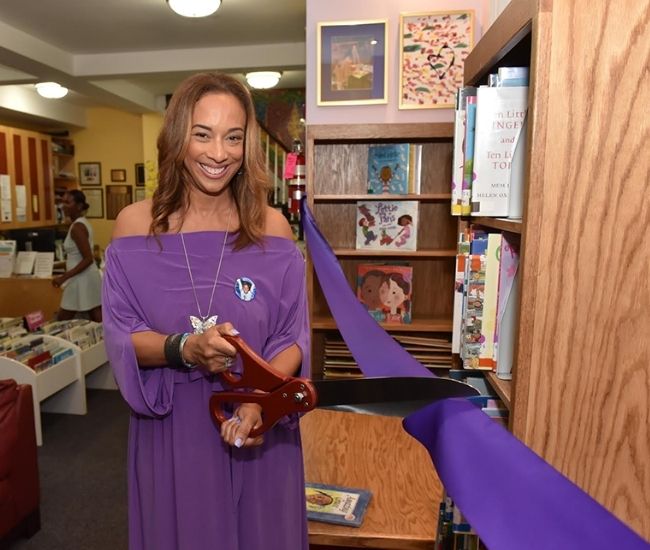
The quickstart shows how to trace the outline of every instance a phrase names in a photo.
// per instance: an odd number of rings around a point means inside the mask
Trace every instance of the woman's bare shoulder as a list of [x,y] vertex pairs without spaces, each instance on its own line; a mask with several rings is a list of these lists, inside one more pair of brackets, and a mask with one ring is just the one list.
[[269,206],[266,209],[266,217],[265,234],[268,236],[280,237],[289,239],[293,239],[293,233],[287,220],[281,212]]
[[146,199],[127,206],[120,211],[114,225],[112,237],[113,239],[122,237],[148,234],[152,219],[151,214],[151,209],[152,203],[151,199]]

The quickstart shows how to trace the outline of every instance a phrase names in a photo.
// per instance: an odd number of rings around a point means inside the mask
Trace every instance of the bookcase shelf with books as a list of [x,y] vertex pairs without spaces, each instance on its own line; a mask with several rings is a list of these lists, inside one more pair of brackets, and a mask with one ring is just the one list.
[[[456,229],[456,222],[449,211],[453,125],[448,123],[420,123],[413,124],[329,125],[310,125],[306,130],[307,200],[320,229],[332,248],[352,289],[357,290],[359,269],[364,264],[386,263],[407,266],[412,272],[412,305],[408,322],[398,323],[377,321],[393,335],[416,333],[422,339],[450,339],[452,326],[452,297],[448,291],[453,287]],[[419,193],[398,193],[368,194],[369,149],[379,144],[416,144],[419,153]],[[398,208],[412,208],[414,223],[409,227],[416,243],[409,249],[386,246],[371,248],[359,248],[359,204],[366,203],[371,211],[381,200]],[[314,378],[322,378],[325,343],[340,337],[308,256],[308,286],[312,335],[312,374]],[[378,227],[371,228],[379,236]]]
[[[480,86],[500,67],[529,67],[528,123],[522,223],[486,218],[466,218],[472,223],[520,235],[520,296],[515,335],[514,368],[510,399],[510,428],[516,436],[645,538],[650,540],[650,497],[647,422],[650,394],[642,389],[650,377],[650,349],[648,345],[650,294],[632,281],[647,281],[647,223],[650,201],[646,188],[650,160],[646,152],[649,121],[644,112],[647,103],[638,99],[647,77],[648,49],[649,28],[638,26],[650,16],[648,3],[630,2],[623,11],[596,9],[586,0],[512,0],[465,60],[465,85]],[[508,387],[488,376],[498,391],[507,396]]]

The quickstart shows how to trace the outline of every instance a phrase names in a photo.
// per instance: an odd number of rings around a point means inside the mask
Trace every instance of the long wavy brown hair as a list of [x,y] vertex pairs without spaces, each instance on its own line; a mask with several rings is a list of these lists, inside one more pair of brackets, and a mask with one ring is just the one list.
[[243,164],[239,172],[229,183],[240,220],[240,228],[234,246],[237,250],[253,243],[259,243],[264,235],[265,213],[270,185],[261,148],[259,130],[252,98],[247,88],[233,77],[221,73],[207,72],[193,75],[181,83],[174,93],[166,111],[162,128],[157,140],[159,174],[157,187],[153,195],[151,233],[155,236],[169,231],[169,216],[176,212],[184,216],[189,206],[189,192],[192,177],[183,162],[189,145],[192,116],[195,105],[204,95],[211,93],[225,93],[234,96],[240,103],[246,114],[246,121]]

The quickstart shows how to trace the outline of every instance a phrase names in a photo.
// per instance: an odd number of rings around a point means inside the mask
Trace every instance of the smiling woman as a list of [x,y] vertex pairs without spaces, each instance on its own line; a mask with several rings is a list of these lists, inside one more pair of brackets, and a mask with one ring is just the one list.
[[166,111],[158,141],[159,177],[154,196],[123,208],[116,221],[112,243],[107,250],[103,292],[105,340],[110,363],[123,396],[132,409],[129,466],[130,550],[199,550],[210,547],[237,550],[308,550],[301,443],[297,418],[289,415],[260,437],[250,437],[251,430],[263,424],[260,405],[246,402],[235,406],[231,418],[217,427],[211,418],[209,404],[212,394],[226,389],[215,374],[231,368],[240,373],[241,363],[226,337],[239,334],[254,351],[284,375],[307,375],[310,367],[304,262],[285,217],[267,205],[269,185],[252,98],[246,87],[236,79],[222,74],[202,73],[189,78],[177,89]]

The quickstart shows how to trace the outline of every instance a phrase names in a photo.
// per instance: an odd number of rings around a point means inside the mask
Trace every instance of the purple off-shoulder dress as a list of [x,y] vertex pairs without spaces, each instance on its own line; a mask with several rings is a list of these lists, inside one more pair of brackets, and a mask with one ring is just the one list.
[[[158,238],[138,236],[115,239],[108,248],[103,290],[104,330],[108,356],[121,392],[131,408],[128,460],[129,498],[129,549],[137,550],[308,550],[302,455],[297,418],[285,418],[264,436],[263,446],[237,449],[224,443],[209,414],[209,397],[223,388],[217,378],[197,370],[189,372],[166,367],[139,369],[131,341],[132,332],[152,330],[164,334],[191,331],[189,315],[199,316],[179,234],[165,234]],[[291,240],[267,236],[262,244],[234,252],[230,241],[226,248],[210,315],[219,314],[219,322],[231,322],[254,350],[267,360],[296,342],[303,352],[301,376],[309,376],[309,337],[303,256]],[[201,309],[206,314],[224,237],[222,232],[184,233],[187,251]],[[255,283],[255,296],[247,301],[237,289],[244,277]]]

